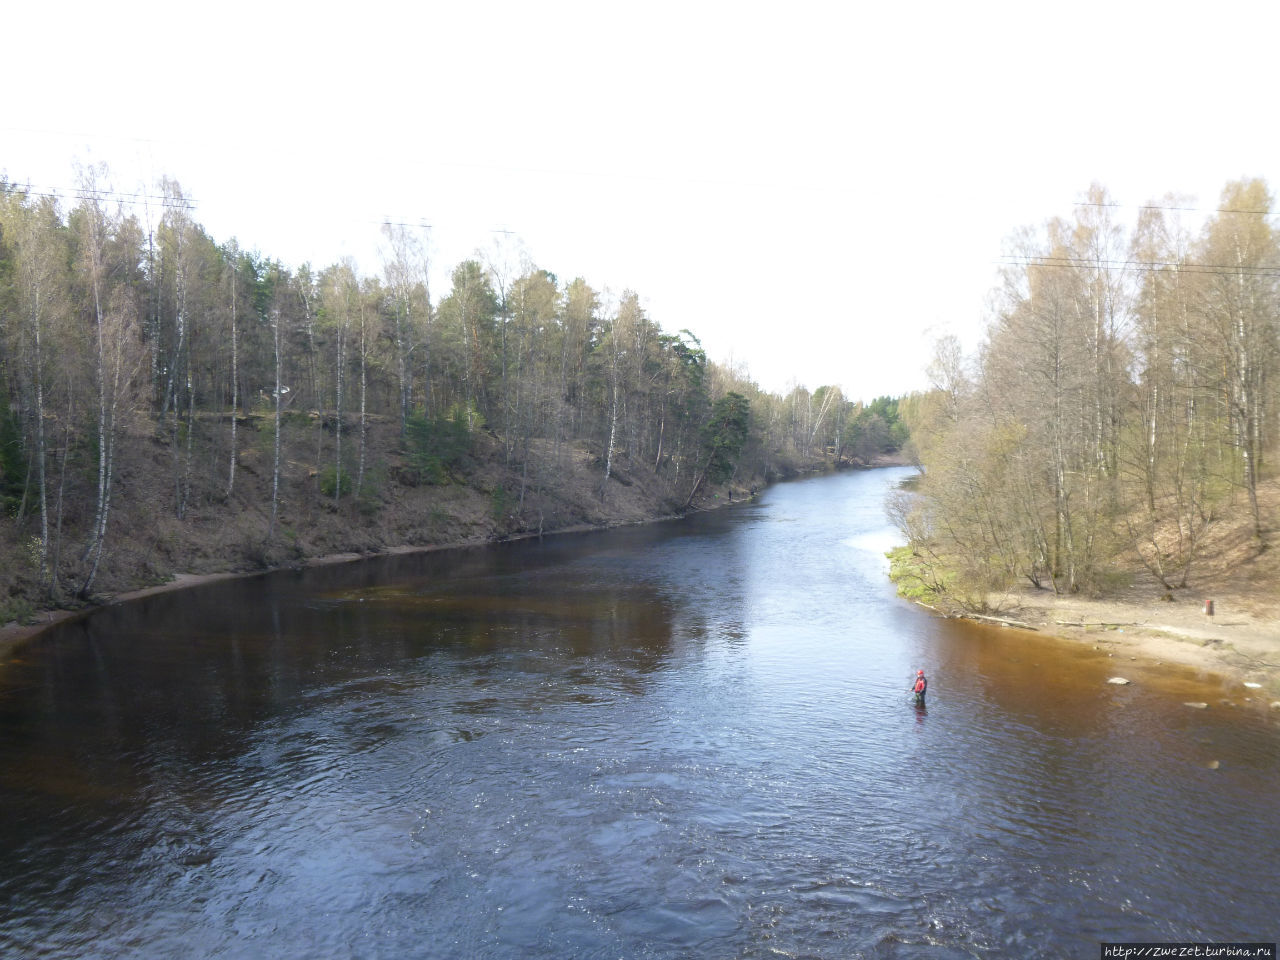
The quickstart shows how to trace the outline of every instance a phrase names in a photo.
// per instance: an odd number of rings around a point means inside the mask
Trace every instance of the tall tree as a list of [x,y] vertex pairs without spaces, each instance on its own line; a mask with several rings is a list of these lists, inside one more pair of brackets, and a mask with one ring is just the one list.
[[277,263],[269,266],[267,277],[272,299],[269,308],[272,333],[274,379],[273,398],[273,453],[271,506],[267,537],[269,541],[275,538],[279,512],[282,447],[282,421],[283,385],[282,378],[284,337],[282,311],[282,303],[290,294],[288,279],[281,265]]
[[464,406],[469,430],[477,428],[476,418],[479,414],[488,420],[489,382],[494,342],[494,326],[500,306],[487,272],[478,260],[467,260],[454,269],[450,294],[440,303],[438,314],[450,351],[449,364],[455,391]]
[[1141,209],[1130,245],[1130,258],[1139,270],[1133,304],[1133,347],[1139,363],[1123,459],[1140,494],[1141,513],[1127,520],[1134,547],[1146,567],[1167,587],[1184,586],[1204,533],[1213,519],[1215,502],[1212,457],[1208,440],[1215,393],[1201,364],[1198,325],[1191,310],[1199,278],[1187,268],[1191,261],[1189,232],[1178,221],[1177,210],[1190,204],[1185,198],[1166,196],[1162,202]]
[[[384,280],[391,307],[393,352],[398,388],[400,432],[402,437],[413,402],[412,371],[414,353],[421,349],[425,375],[429,376],[427,335],[431,310],[428,275],[428,261],[422,239],[405,225],[386,223],[382,228],[386,246],[383,253]],[[427,395],[424,390],[424,410]]]
[[1200,308],[1214,354],[1227,378],[1224,387],[1235,449],[1240,459],[1240,479],[1249,499],[1256,537],[1262,537],[1262,524],[1257,492],[1264,459],[1270,401],[1269,376],[1276,364],[1280,297],[1276,283],[1280,268],[1280,248],[1276,232],[1268,222],[1274,200],[1262,180],[1245,180],[1229,184],[1222,193],[1219,212],[1208,223],[1197,251],[1207,270]]
[[749,433],[750,404],[746,397],[736,392],[729,392],[713,404],[710,419],[701,430],[702,448],[702,461],[693,486],[686,502],[686,508],[691,505],[706,478],[715,483],[722,483],[732,478],[737,463],[737,459],[747,441]]
[[35,482],[40,528],[38,558],[40,577],[49,596],[56,597],[59,589],[57,569],[50,562],[53,527],[50,516],[46,396],[56,365],[56,356],[48,334],[65,325],[68,302],[66,265],[70,257],[66,236],[54,197],[31,200],[21,193],[0,194],[0,221],[8,227],[14,249],[15,283],[20,321],[9,330],[12,337],[10,352],[21,360],[16,369],[23,371],[26,416],[24,420],[29,424],[29,448],[34,452]]
[[211,335],[214,315],[224,274],[222,253],[193,219],[193,206],[177,182],[167,177],[160,182],[164,195],[164,211],[159,239],[162,277],[161,320],[161,341],[151,346],[163,352],[163,365],[166,375],[160,415],[169,417],[175,516],[184,519],[192,495],[197,433],[196,410],[201,391],[215,392],[215,358],[220,348],[220,338]]
[[557,418],[557,458],[562,450],[562,441],[575,434],[581,423],[586,397],[586,372],[587,362],[599,325],[600,296],[579,276],[566,286],[563,297],[560,343],[559,374],[561,403]]
[[360,316],[360,290],[353,260],[349,258],[322,273],[320,282],[322,302],[321,316],[334,341],[335,401],[334,430],[334,500],[336,505],[342,494],[345,478],[342,445],[345,410],[345,390],[349,357],[349,339],[352,326]]
[[230,392],[230,425],[228,478],[225,495],[230,498],[234,491],[237,462],[237,437],[239,386],[239,330],[238,321],[240,294],[240,281],[239,272],[241,255],[237,245],[233,242],[228,248],[224,257],[226,280],[230,300],[229,326],[231,353]]
[[131,252],[126,242],[113,261],[111,245],[125,226],[121,212],[109,213],[103,204],[111,191],[100,183],[106,175],[105,167],[88,167],[81,170],[78,212],[81,254],[78,266],[88,293],[88,310],[93,333],[93,373],[97,412],[97,495],[93,520],[82,562],[87,568],[77,593],[82,599],[90,596],[99,569],[108,528],[120,408],[140,361],[137,333],[137,309],[125,280],[125,265],[118,258]]
[[557,318],[559,293],[555,277],[546,271],[531,267],[512,284],[508,299],[510,319],[509,351],[511,368],[503,398],[504,420],[508,425],[504,433],[505,453],[508,464],[517,456],[521,471],[518,511],[522,511],[535,457],[534,437],[549,435],[548,403],[546,393],[552,359],[551,346]]

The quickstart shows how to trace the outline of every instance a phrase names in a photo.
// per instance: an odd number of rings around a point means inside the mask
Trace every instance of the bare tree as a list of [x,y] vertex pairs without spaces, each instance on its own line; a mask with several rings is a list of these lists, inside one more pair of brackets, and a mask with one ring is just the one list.
[[[421,349],[425,374],[429,376],[428,355],[429,343],[427,337],[430,319],[428,261],[423,240],[405,225],[386,223],[382,229],[387,246],[383,254],[383,269],[386,286],[392,306],[394,361],[398,385],[400,432],[402,437],[413,401],[413,354]],[[427,393],[424,388],[424,406]]]
[[230,315],[229,319],[231,352],[230,443],[228,478],[225,495],[230,498],[234,491],[237,462],[237,439],[239,372],[238,301],[239,275],[239,248],[232,244],[225,253],[225,263],[230,289]]
[[30,202],[24,195],[0,195],[0,202],[8,206],[4,219],[13,225],[15,253],[15,286],[23,322],[14,325],[11,331],[17,341],[13,352],[24,359],[26,403],[36,470],[36,491],[40,526],[38,563],[41,581],[51,598],[58,594],[57,566],[50,563],[52,533],[50,520],[46,390],[51,375],[53,354],[47,343],[47,332],[51,326],[64,324],[67,305],[67,282],[65,267],[69,254],[55,198],[49,197]]
[[1268,377],[1279,353],[1277,327],[1280,304],[1276,279],[1280,266],[1280,248],[1276,232],[1267,221],[1274,200],[1260,179],[1230,183],[1223,191],[1219,213],[1208,223],[1197,253],[1207,268],[1201,311],[1215,356],[1225,374],[1225,388],[1233,446],[1240,460],[1240,481],[1249,499],[1255,535],[1261,539],[1263,529],[1256,491],[1263,466],[1270,400]]
[[89,291],[94,355],[94,384],[97,396],[97,492],[95,513],[82,561],[88,568],[77,594],[82,598],[89,598],[101,562],[110,512],[116,438],[121,403],[140,362],[140,352],[137,348],[136,307],[109,258],[108,244],[111,232],[120,226],[121,216],[118,211],[112,216],[104,209],[103,200],[111,191],[99,185],[99,178],[105,176],[105,167],[90,167],[81,169],[80,182],[81,245],[82,249],[80,268]]
[[274,538],[279,514],[282,437],[282,400],[283,396],[282,367],[283,342],[281,308],[281,301],[284,297],[287,284],[280,266],[276,264],[272,266],[274,298],[270,311],[273,347],[274,385],[273,394],[274,412],[272,484],[271,507],[267,537],[269,541]]

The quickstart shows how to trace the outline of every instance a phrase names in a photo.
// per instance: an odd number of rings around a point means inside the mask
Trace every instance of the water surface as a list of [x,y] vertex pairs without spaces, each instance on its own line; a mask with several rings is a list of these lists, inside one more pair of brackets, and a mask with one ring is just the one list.
[[[753,503],[657,526],[230,581],[114,607],[58,631],[0,674],[0,955],[56,958],[753,957],[1096,957],[1099,940],[1275,940],[1280,912],[1274,869],[1280,857],[1280,731],[1239,689],[1194,673],[1118,664],[1100,651],[936,618],[893,597],[882,554],[895,540],[882,512],[883,493],[906,473],[891,469],[778,485]],[[908,706],[907,685],[918,666],[932,677],[927,713]],[[1104,683],[1118,671],[1137,681],[1127,688]]]

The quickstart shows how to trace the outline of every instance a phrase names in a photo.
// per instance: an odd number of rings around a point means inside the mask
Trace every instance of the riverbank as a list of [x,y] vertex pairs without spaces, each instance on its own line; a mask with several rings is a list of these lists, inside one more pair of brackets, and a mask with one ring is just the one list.
[[[1280,607],[1264,597],[1233,594],[1146,600],[1137,589],[1106,598],[1057,596],[1047,591],[1029,591],[1003,596],[1002,612],[987,619],[1001,621],[1012,628],[1026,628],[1071,642],[1087,644],[1115,658],[1120,663],[1136,660],[1155,665],[1175,664],[1218,675],[1242,686],[1241,698],[1267,699],[1280,712]],[[1206,613],[1208,600],[1212,600],[1212,614]]]
[[[59,604],[49,604],[29,532],[14,524],[0,529],[0,663],[44,630],[108,604],[195,585],[214,579],[412,551],[449,549],[562,531],[598,529],[671,517],[689,500],[689,479],[668,462],[654,465],[615,455],[607,470],[599,449],[586,441],[533,448],[518,461],[496,435],[477,431],[467,455],[440,477],[424,478],[408,460],[394,422],[374,417],[367,426],[368,466],[362,488],[340,498],[324,491],[321,474],[310,460],[282,458],[279,497],[273,494],[273,471],[260,431],[245,427],[249,440],[238,455],[234,491],[217,485],[204,470],[192,473],[207,482],[193,488],[181,514],[165,507],[173,498],[173,465],[164,446],[150,441],[150,422],[137,422],[116,469],[119,488],[113,500],[105,548],[87,599],[78,600],[87,570],[67,549],[57,555]],[[691,507],[698,510],[739,499],[771,478],[808,467],[807,463],[772,465],[769,477],[743,467],[729,484],[703,485]]]
[[[53,625],[85,615],[102,606],[233,577],[251,576],[277,569],[354,561],[401,553],[446,550],[545,535],[592,531],[669,519],[687,511],[688,478],[620,458],[605,477],[603,460],[587,443],[567,447],[554,473],[527,485],[518,464],[508,464],[496,439],[481,435],[464,469],[450,482],[438,485],[396,482],[384,478],[406,475],[393,436],[382,436],[379,447],[388,461],[376,474],[384,477],[379,493],[338,503],[319,493],[305,465],[289,461],[277,535],[267,538],[270,475],[251,451],[242,455],[236,497],[210,497],[191,505],[184,520],[153,507],[165,497],[166,464],[158,447],[152,462],[130,470],[129,481],[115,507],[104,567],[93,600],[67,609],[35,609],[23,602],[21,620],[0,624],[0,666],[18,650]],[[703,485],[691,509],[704,510],[739,502],[772,481],[837,468],[821,457],[810,462],[777,463],[765,475],[742,470],[728,483]],[[0,583],[14,598],[37,588],[29,570],[24,583],[13,573],[22,567],[23,543],[0,541],[0,561],[9,561],[9,581]],[[884,455],[868,466],[902,466],[901,455]],[[380,422],[374,425],[387,434],[390,425]]]
[[[400,545],[383,549],[364,551],[346,551],[305,558],[286,566],[296,568],[307,568],[362,561],[385,556],[398,556],[468,548],[537,537],[596,532],[624,526],[676,519],[678,515],[667,512],[645,514],[633,499],[624,505],[615,502],[613,511],[602,515],[595,523],[580,523],[553,530],[522,532],[499,537],[494,535],[419,545]],[[0,626],[0,667],[45,631],[58,624],[88,615],[101,607],[194,587],[213,582],[260,575],[282,567],[200,573],[178,573],[166,582],[100,597],[96,602],[77,609],[40,610],[26,623],[9,622]],[[752,495],[727,485],[722,495],[718,490],[699,500],[696,511],[715,509],[752,499]]]
[[[90,614],[101,607],[145,598],[151,596],[190,588],[214,582],[261,575],[272,570],[247,570],[201,574],[179,573],[166,583],[128,591],[101,599],[98,603],[78,609],[42,610],[28,623],[11,622],[0,626],[0,665],[45,631],[60,623]],[[495,540],[479,540],[414,546],[407,545],[369,553],[345,552],[309,558],[291,565],[299,569],[362,561],[384,556],[405,555],[482,546]],[[609,529],[610,524],[584,525],[548,532],[543,535],[551,535]],[[525,539],[538,534],[527,534],[506,539]],[[669,517],[655,517],[653,523]]]
[[1216,517],[1199,540],[1192,564],[1161,581],[1136,552],[1115,556],[1105,595],[1061,594],[1020,581],[1005,590],[970,596],[963,603],[947,597],[951,575],[945,559],[903,547],[890,552],[891,572],[901,595],[946,616],[961,616],[1039,632],[1071,642],[1087,644],[1123,662],[1137,660],[1150,665],[1177,664],[1240,686],[1240,697],[1273,704],[1280,715],[1280,547],[1280,478],[1269,478],[1259,485],[1257,498],[1262,522],[1259,526],[1241,505]]

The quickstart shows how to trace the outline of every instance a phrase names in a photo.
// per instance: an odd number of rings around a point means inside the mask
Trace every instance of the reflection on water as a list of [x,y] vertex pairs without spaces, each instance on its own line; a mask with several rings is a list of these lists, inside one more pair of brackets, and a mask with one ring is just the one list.
[[[896,599],[884,575],[882,493],[902,471],[880,471],[777,486],[759,501],[675,524],[269,576],[125,604],[68,627],[0,674],[0,955],[56,957],[278,957],[1093,956],[1099,940],[1273,940],[1280,907],[1273,876],[1280,845],[1280,735],[1273,720],[1215,679],[1125,663],[1131,687],[1107,686],[1116,664],[1101,652],[1018,633],[936,620]],[[928,710],[915,710],[906,691],[917,666],[931,676]]]

